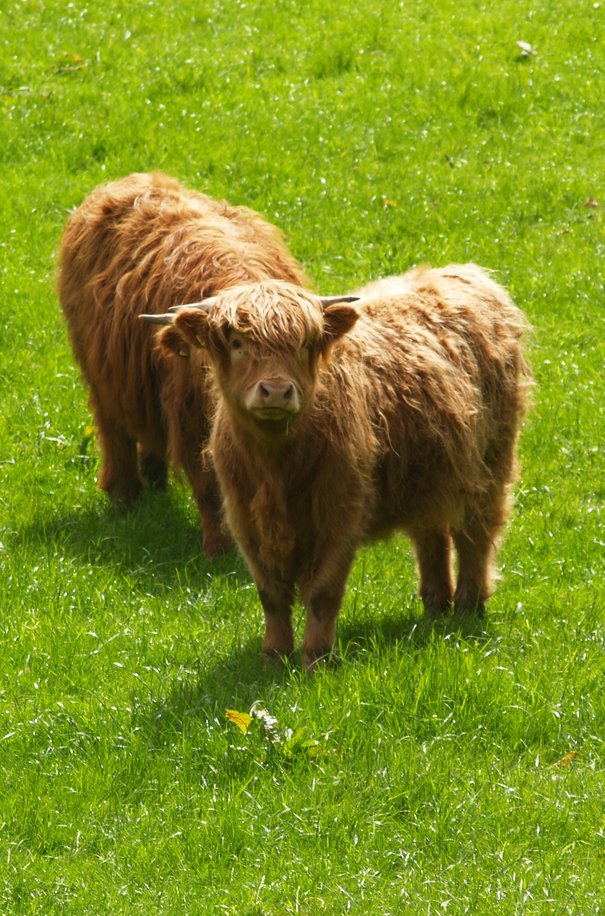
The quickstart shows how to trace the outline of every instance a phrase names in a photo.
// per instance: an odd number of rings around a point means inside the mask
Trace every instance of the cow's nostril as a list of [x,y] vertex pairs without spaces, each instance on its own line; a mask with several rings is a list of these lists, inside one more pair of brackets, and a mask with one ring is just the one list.
[[259,406],[279,408],[291,409],[296,400],[296,389],[294,383],[283,379],[263,379],[258,382],[256,386],[256,396]]

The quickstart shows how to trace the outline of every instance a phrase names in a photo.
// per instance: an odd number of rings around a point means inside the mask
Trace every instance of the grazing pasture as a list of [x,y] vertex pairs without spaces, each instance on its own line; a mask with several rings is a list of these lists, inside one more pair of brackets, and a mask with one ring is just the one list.
[[[181,2],[102,5],[6,0],[0,14],[0,909],[7,913],[504,913],[599,913],[603,908],[604,836],[605,632],[603,534],[605,193],[602,142],[605,7],[597,2],[424,2]],[[528,354],[536,377],[535,406],[521,440],[522,474],[500,560],[502,578],[484,621],[424,623],[409,544],[402,538],[361,549],[350,573],[337,635],[340,664],[308,678],[300,669],[262,666],[262,610],[245,564],[233,553],[209,563],[201,554],[197,513],[188,489],[174,481],[124,516],[116,516],[97,487],[98,460],[85,389],[73,359],[54,287],[57,249],[68,212],[104,180],[158,168],[206,194],[253,208],[279,227],[318,291],[334,295],[421,263],[475,262],[493,270],[533,325]],[[247,713],[257,701],[254,717],[234,725],[225,710]],[[294,620],[299,644],[305,616],[297,606]]]

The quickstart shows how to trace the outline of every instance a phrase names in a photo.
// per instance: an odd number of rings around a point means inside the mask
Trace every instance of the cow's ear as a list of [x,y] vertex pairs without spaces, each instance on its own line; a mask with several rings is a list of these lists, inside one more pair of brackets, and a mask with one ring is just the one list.
[[169,357],[175,356],[184,357],[189,357],[189,346],[181,334],[173,325],[166,327],[159,332],[156,338],[157,346],[162,354]]
[[340,303],[326,306],[323,311],[324,321],[324,336],[326,344],[330,343],[349,332],[355,324],[360,316],[359,312],[356,308],[349,304]]
[[209,333],[208,316],[205,311],[194,309],[185,309],[176,314],[174,321],[174,327],[184,340],[196,348],[205,348],[208,343]]

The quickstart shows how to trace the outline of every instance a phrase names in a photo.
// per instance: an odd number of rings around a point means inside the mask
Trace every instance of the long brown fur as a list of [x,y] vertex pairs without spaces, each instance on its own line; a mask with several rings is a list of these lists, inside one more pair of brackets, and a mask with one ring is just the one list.
[[[290,653],[293,648],[291,613],[296,587],[308,612],[303,649],[307,667],[331,649],[346,579],[358,545],[400,529],[412,538],[420,574],[420,592],[428,615],[482,612],[491,589],[491,573],[497,541],[508,514],[510,486],[516,475],[516,446],[521,420],[526,410],[530,373],[523,356],[521,341],[527,326],[522,314],[488,274],[473,264],[435,270],[421,269],[361,289],[359,307],[337,306],[323,310],[313,295],[282,283],[269,283],[223,292],[210,314],[186,311],[177,317],[175,327],[187,341],[206,344],[215,382],[217,403],[210,448],[223,493],[227,520],[256,581],[266,618],[265,652]],[[291,379],[300,392],[302,410],[282,424],[257,420],[245,409],[247,394],[256,379]],[[244,360],[228,351],[235,330],[248,349]],[[451,556],[454,546],[458,555],[458,576],[454,585]]]
[[202,353],[179,342],[180,360],[154,348],[154,329],[136,318],[141,313],[162,313],[172,305],[200,300],[236,284],[279,278],[298,285],[309,285],[302,269],[289,253],[278,230],[246,207],[236,207],[182,187],[177,181],[160,174],[135,174],[96,189],[69,218],[61,244],[58,289],[75,356],[90,390],[90,399],[102,450],[100,485],[117,505],[128,505],[138,498],[142,488],[142,477],[162,487],[166,482],[166,461],[186,472],[203,521],[205,554],[211,555],[230,541],[220,526],[220,501],[213,471],[203,465],[200,456],[209,434],[206,365]]

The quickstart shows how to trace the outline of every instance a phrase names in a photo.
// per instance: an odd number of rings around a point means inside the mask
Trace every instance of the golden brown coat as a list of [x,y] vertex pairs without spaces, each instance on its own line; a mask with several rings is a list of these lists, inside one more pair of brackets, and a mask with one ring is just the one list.
[[177,181],[159,174],[135,174],[96,189],[69,218],[60,248],[59,294],[75,355],[90,390],[90,400],[102,450],[100,485],[117,505],[128,505],[140,496],[142,479],[163,487],[166,482],[166,461],[186,471],[204,526],[204,549],[208,556],[225,545],[226,539],[219,522],[219,500],[214,473],[202,464],[200,454],[209,434],[205,362],[198,351],[181,346],[183,359],[169,359],[153,347],[153,328],[136,319],[141,312],[162,312],[174,304],[196,301],[235,284],[278,278],[297,284],[308,283],[300,266],[289,253],[277,229],[246,207],[236,207],[182,187]]
[[[307,667],[331,649],[346,579],[358,545],[400,529],[412,538],[419,569],[421,594],[427,614],[483,612],[497,541],[508,512],[509,491],[516,474],[516,445],[530,377],[520,344],[527,324],[502,287],[476,265],[455,265],[439,270],[422,269],[366,287],[358,304],[323,305],[312,294],[279,282],[231,289],[218,296],[210,311],[185,310],[176,317],[175,328],[191,344],[206,347],[216,385],[217,407],[209,446],[223,492],[227,520],[255,579],[266,616],[265,652],[281,654],[293,651],[291,614],[296,586],[308,612],[303,654]],[[452,547],[458,554],[457,583],[452,576]]]

